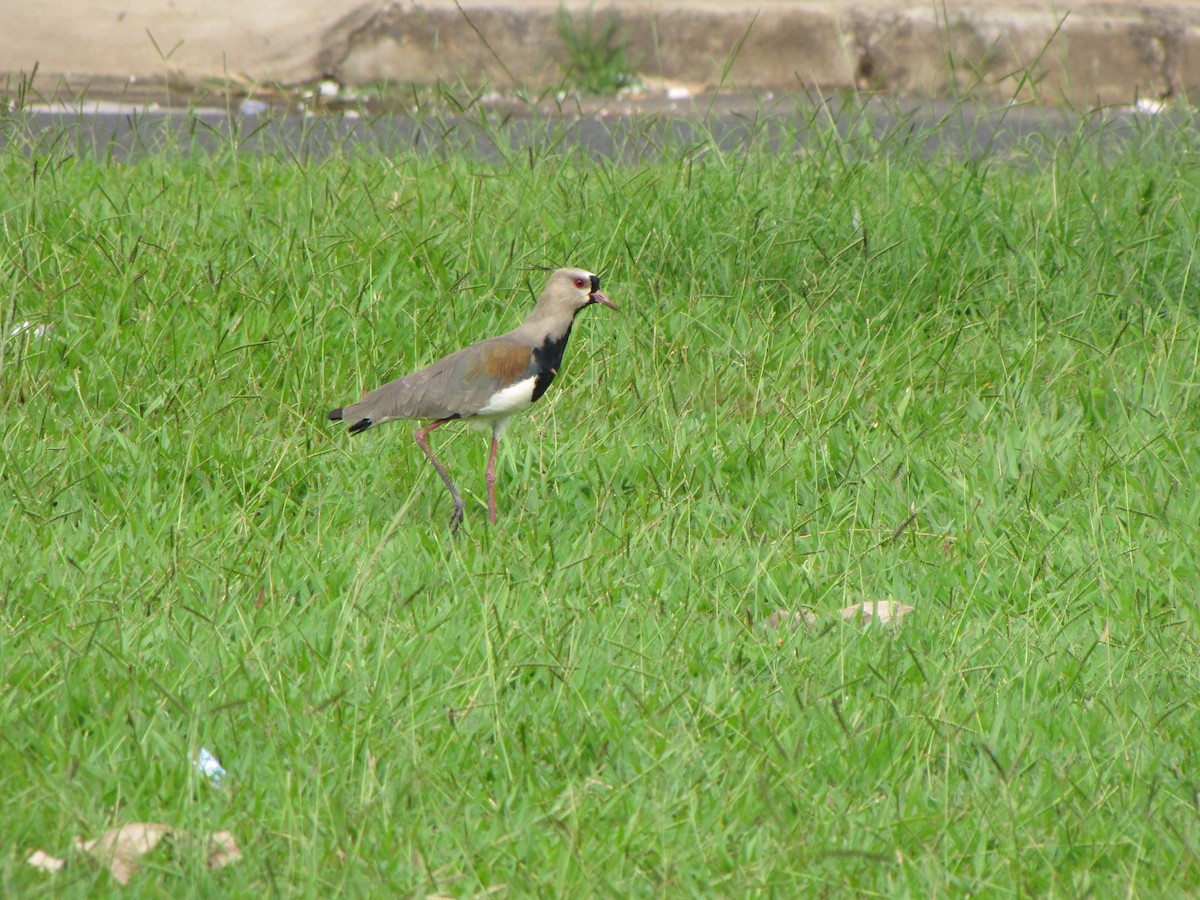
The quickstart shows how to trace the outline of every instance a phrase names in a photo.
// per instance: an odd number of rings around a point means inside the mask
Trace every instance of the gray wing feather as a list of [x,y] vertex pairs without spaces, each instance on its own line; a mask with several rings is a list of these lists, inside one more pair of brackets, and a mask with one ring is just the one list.
[[387,383],[365,395],[359,402],[343,407],[342,418],[349,424],[369,419],[373,424],[392,419],[435,419],[472,416],[485,406],[500,387],[501,379],[488,373],[487,365],[481,365],[480,351],[494,350],[511,351],[519,347],[529,352],[529,345],[512,339],[506,335],[485,340],[450,355],[418,371]]

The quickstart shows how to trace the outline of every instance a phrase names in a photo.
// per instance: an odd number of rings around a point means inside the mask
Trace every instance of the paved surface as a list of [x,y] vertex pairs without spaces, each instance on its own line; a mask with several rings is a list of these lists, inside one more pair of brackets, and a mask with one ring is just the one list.
[[[1186,0],[1129,2],[955,2],[948,0],[729,0],[725,2],[669,0],[564,0],[578,24],[591,6],[594,35],[611,19],[649,90],[682,94],[721,90],[835,89],[851,87],[910,95],[951,97],[973,88],[977,97],[998,100],[1014,98],[1086,106],[1200,95],[1200,4]],[[299,0],[50,0],[23,3],[9,0],[0,32],[0,70],[9,74],[9,91],[37,65],[34,93],[44,98],[100,91],[110,96],[133,85],[184,88],[211,80],[241,84],[300,83],[327,77],[350,86],[388,79],[404,82],[464,81],[506,91],[517,85],[540,90],[560,83],[567,54],[558,26],[559,0],[423,0],[419,2]]]
[[696,147],[711,139],[726,151],[745,146],[753,139],[789,149],[812,128],[825,128],[830,120],[844,131],[861,137],[863,126],[870,127],[874,142],[847,141],[846,153],[953,152],[957,157],[1002,154],[1019,145],[1025,153],[1055,147],[1055,138],[1086,127],[1100,145],[1119,146],[1155,118],[1134,110],[1105,109],[1081,118],[1076,112],[1028,106],[981,107],[943,101],[904,104],[880,97],[863,104],[847,101],[815,107],[804,97],[790,95],[769,103],[754,100],[754,114],[747,115],[739,96],[724,97],[712,105],[705,99],[681,103],[671,114],[645,117],[595,111],[579,117],[493,115],[485,124],[478,114],[429,117],[424,115],[332,116],[280,115],[275,111],[247,114],[207,108],[142,111],[103,109],[86,115],[39,109],[0,129],[0,148],[11,141],[24,148],[68,145],[77,153],[127,159],[168,145],[184,152],[227,147],[236,135],[238,149],[247,153],[281,153],[298,158],[321,158],[346,148],[389,155],[408,149],[435,154],[450,151],[492,159],[524,157],[528,149],[576,147],[592,157],[631,163],[644,158],[661,159],[664,146]]

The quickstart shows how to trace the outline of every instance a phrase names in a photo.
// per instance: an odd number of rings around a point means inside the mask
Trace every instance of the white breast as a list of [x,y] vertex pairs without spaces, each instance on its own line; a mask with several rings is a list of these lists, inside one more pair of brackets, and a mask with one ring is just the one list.
[[488,403],[475,414],[478,416],[508,416],[521,411],[531,405],[537,378],[535,376],[515,383],[499,391],[491,397]]

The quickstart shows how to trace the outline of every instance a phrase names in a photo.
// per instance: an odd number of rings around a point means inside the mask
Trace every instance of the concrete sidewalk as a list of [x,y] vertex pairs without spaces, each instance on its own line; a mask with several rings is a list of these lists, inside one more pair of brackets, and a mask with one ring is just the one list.
[[[1200,5],[1187,2],[1076,2],[1060,8],[1051,3],[907,2],[900,0],[734,0],[730,2],[598,0],[590,6],[594,34],[613,19],[637,70],[649,84],[679,83],[694,93],[721,87],[732,90],[864,88],[906,95],[955,96],[970,88],[988,99],[1030,98],[1082,106],[1168,98],[1200,92]],[[378,81],[486,83],[503,92],[515,86],[542,88],[560,83],[568,54],[558,26],[559,0],[429,0],[420,3],[371,1],[336,5],[316,0],[210,0],[202,5],[171,0],[48,0],[44,3],[9,4],[0,36],[0,69],[9,75],[9,86],[37,65],[36,93],[78,94],[91,86],[115,87],[132,80],[188,85],[209,79],[290,84],[330,77],[350,86]],[[562,4],[581,24],[590,4],[569,0]]]

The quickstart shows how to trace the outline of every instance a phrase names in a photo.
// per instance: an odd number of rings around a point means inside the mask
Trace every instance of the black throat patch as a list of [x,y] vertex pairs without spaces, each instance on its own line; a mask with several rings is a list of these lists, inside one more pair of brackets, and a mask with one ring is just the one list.
[[568,326],[562,335],[557,337],[551,336],[547,337],[541,346],[533,349],[533,363],[536,370],[536,379],[532,396],[532,401],[536,402],[546,391],[556,376],[561,366],[562,360],[572,327]]

